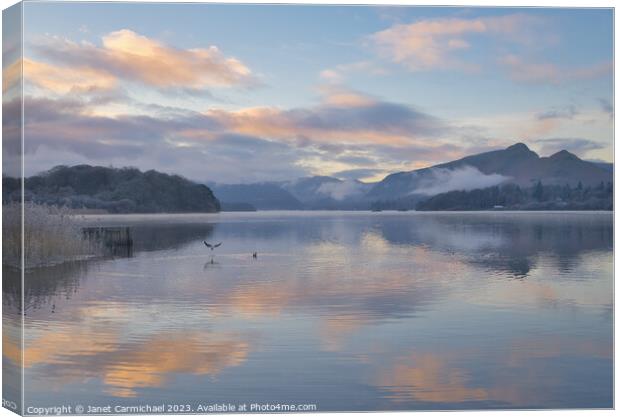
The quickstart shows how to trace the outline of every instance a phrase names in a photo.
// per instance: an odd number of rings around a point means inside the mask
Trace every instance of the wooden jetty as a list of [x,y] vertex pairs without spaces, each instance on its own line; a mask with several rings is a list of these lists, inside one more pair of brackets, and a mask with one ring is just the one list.
[[130,227],[121,226],[123,227],[86,227],[82,229],[83,235],[90,243],[100,245],[109,254],[115,256],[131,256],[133,251],[133,241]]

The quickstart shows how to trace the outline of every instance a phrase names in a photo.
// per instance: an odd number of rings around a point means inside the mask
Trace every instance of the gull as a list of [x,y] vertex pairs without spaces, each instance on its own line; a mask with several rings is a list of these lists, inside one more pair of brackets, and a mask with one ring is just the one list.
[[216,248],[217,248],[222,245],[222,242],[215,244],[211,244],[205,241],[202,242],[212,251]]
[[211,249],[211,259],[210,261],[212,265],[214,262],[214,257],[213,252],[215,248],[217,248],[222,245],[222,242],[215,244],[211,244],[205,241],[203,241],[204,245]]

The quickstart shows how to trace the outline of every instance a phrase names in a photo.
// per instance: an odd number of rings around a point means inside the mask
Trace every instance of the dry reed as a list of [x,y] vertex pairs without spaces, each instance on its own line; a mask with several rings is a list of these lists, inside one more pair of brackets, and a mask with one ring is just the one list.
[[[96,250],[88,241],[83,238],[81,229],[66,207],[39,205],[27,201],[23,206],[24,226],[24,249],[25,253],[24,262],[26,268],[55,264],[78,259],[82,259],[94,254]],[[19,267],[21,263],[21,220],[22,212],[20,203],[3,204],[3,264]]]

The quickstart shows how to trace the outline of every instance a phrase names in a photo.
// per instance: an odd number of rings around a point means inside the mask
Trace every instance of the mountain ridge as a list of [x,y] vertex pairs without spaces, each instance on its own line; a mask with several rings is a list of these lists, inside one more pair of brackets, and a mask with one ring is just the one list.
[[[596,185],[601,181],[606,182],[612,180],[611,172],[598,164],[583,160],[566,150],[562,150],[548,157],[541,157],[524,143],[519,142],[506,148],[468,156],[452,161],[416,170],[391,174],[375,185],[369,194],[369,198],[380,199],[402,198],[415,194],[417,189],[426,182],[441,181],[436,174],[454,172],[469,166],[479,171],[480,175],[472,179],[472,185],[490,175],[500,175],[505,178],[498,183],[512,183],[522,186],[529,186],[539,181],[554,185],[568,185],[573,186],[580,182],[584,185]],[[478,187],[473,186],[460,189],[462,190],[473,189]]]
[[[209,212],[223,210],[366,210],[372,207],[414,207],[419,203],[434,196],[455,191],[463,192],[510,184],[528,189],[538,184],[555,187],[599,187],[613,182],[613,163],[584,160],[564,149],[551,155],[541,157],[521,141],[506,148],[493,150],[415,170],[391,173],[378,182],[370,183],[327,176],[310,176],[288,181],[267,181],[247,184],[195,183],[177,175],[164,174],[154,170],[142,172],[134,168],[109,168],[86,165],[58,166],[44,173],[27,178],[25,182],[26,198],[48,204],[59,204],[74,207],[99,208],[114,212]],[[10,200],[17,189],[18,180],[4,177],[3,201]],[[550,189],[553,193],[560,195],[559,191]]]

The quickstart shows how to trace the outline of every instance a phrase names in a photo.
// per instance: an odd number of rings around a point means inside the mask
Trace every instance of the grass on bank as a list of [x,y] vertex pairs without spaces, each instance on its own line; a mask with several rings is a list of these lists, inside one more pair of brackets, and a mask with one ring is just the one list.
[[[64,207],[42,205],[26,202],[23,207],[24,223],[24,238],[25,268],[56,264],[72,260],[82,259],[94,254],[97,250],[89,242],[83,238],[81,228],[70,214],[70,210]],[[4,204],[2,210],[3,264],[17,267],[21,267],[21,224],[22,208],[19,203]]]

